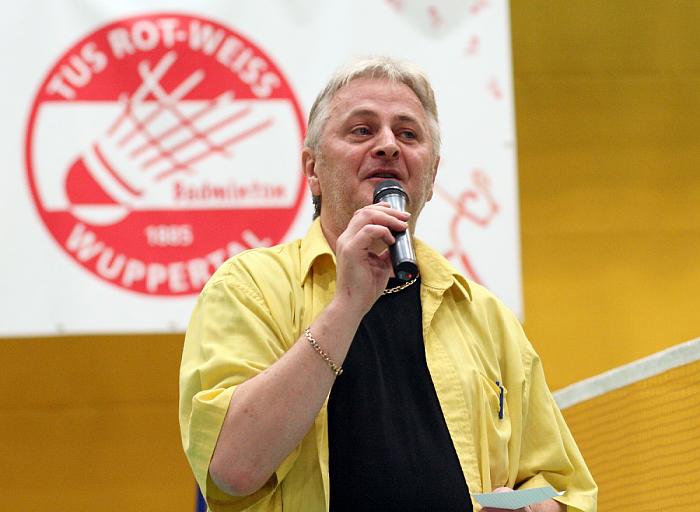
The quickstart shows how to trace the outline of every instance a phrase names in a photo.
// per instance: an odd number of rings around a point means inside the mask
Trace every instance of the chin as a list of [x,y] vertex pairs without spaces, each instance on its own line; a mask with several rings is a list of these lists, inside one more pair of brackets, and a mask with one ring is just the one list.
[[357,200],[353,203],[357,206],[356,210],[357,209],[373,204],[374,190],[374,185],[372,185],[358,193]]

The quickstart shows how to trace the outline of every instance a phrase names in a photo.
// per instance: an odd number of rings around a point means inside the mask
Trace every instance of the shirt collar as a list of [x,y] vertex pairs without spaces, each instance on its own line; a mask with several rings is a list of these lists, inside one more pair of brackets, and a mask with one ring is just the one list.
[[420,270],[422,285],[431,288],[443,291],[454,286],[467,300],[472,301],[472,293],[468,280],[443,256],[427,244],[418,239],[414,239],[414,246]]
[[321,227],[320,218],[316,218],[309,229],[305,237],[302,239],[300,251],[301,259],[301,267],[300,284],[303,284],[315,261],[322,256],[330,257],[335,266],[335,256],[326,239]]
[[[414,239],[414,245],[421,275],[421,282],[423,286],[443,291],[453,286],[466,298],[471,302],[472,294],[468,281],[457,271],[453,265],[440,254],[425,243],[418,239]],[[329,258],[335,267],[335,256],[324,235],[321,227],[320,218],[316,218],[301,243],[301,280],[300,284],[303,284],[316,260],[324,256]]]

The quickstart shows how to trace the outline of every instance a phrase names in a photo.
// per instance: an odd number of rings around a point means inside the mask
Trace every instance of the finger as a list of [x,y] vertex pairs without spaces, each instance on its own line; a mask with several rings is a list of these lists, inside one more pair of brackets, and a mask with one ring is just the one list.
[[394,216],[401,219],[406,220],[411,217],[411,213],[407,211],[399,210],[392,208],[388,202],[381,202],[366,206],[367,208],[376,207]]
[[384,226],[374,225],[370,224],[362,227],[358,232],[351,235],[346,232],[339,237],[337,247],[337,254],[340,260],[353,260],[358,261],[366,259],[368,256],[375,256],[380,255],[385,251],[387,247],[393,244],[395,240],[389,229]]
[[380,256],[386,252],[387,252],[390,246],[382,239],[380,240],[374,240],[367,249],[369,253],[373,255]]
[[376,250],[371,250],[373,247],[389,247],[395,243],[395,238],[388,227],[374,224],[369,224],[362,227],[355,236],[351,244],[357,248],[363,250],[369,250],[375,254],[381,253],[384,249]]
[[400,216],[401,212],[383,207],[376,208],[366,207],[356,211],[346,229],[351,233],[356,233],[366,225],[377,225],[384,226],[393,231],[401,232],[408,228],[407,218]]
[[368,253],[368,261],[374,268],[384,272],[392,269],[393,267],[390,255],[388,251],[384,251],[379,254]]

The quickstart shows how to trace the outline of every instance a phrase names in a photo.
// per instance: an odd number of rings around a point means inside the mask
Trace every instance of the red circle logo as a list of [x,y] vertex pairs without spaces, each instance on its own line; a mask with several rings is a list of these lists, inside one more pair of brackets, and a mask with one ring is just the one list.
[[54,238],[75,261],[100,278],[122,288],[150,295],[183,295],[197,293],[213,272],[226,258],[245,249],[278,243],[292,224],[304,195],[304,178],[298,164],[305,126],[300,106],[289,84],[273,61],[251,41],[221,24],[192,15],[155,14],[119,20],[95,31],[68,50],[49,71],[34,100],[26,135],[26,165],[33,198],[44,223]]

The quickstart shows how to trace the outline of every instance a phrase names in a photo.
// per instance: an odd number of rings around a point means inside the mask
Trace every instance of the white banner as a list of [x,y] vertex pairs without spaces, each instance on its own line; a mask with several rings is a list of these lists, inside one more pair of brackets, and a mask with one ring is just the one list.
[[33,0],[17,4],[1,19],[3,44],[6,49],[0,130],[4,159],[1,235],[4,239],[0,336],[114,332],[161,332],[185,330],[197,292],[220,263],[246,248],[275,244],[304,234],[310,223],[312,208],[299,163],[307,115],[315,96],[335,69],[355,56],[382,54],[409,60],[426,70],[435,88],[444,142],[434,197],[422,214],[416,234],[445,254],[466,276],[489,287],[522,317],[516,165],[508,13],[506,0],[441,1],[405,0],[322,1],[318,0],[219,1],[59,2]]

